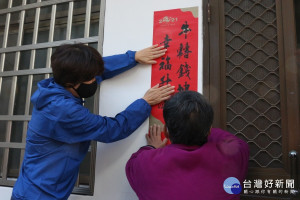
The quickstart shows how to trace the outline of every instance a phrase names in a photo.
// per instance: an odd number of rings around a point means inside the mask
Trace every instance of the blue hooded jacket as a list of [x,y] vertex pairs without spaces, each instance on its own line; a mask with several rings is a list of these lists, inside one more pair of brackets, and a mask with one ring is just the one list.
[[[72,191],[77,178],[80,164],[84,158],[88,150],[91,140],[95,140],[106,143],[117,141],[127,137],[137,129],[145,120],[149,116],[151,109],[150,105],[143,99],[138,99],[113,118],[100,116],[90,113],[88,109],[82,106],[82,100],[74,96],[63,87],[55,82],[53,78],[43,80],[38,83],[38,89],[33,95],[31,99],[34,106],[31,120],[28,127],[25,153],[23,162],[19,177],[14,187],[12,197],[13,199],[40,200],[48,200],[67,199]],[[100,77],[96,77],[98,83],[105,79],[110,78],[127,70],[135,66],[136,62],[134,58],[135,52],[129,51],[125,54],[117,55],[103,58],[105,65],[105,69],[104,74]]]

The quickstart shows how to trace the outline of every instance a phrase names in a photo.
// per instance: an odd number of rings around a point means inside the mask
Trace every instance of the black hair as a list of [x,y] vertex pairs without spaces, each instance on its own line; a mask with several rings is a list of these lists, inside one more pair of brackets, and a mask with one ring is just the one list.
[[212,107],[200,93],[193,91],[184,91],[177,93],[167,101],[165,103],[163,110],[163,115],[169,134],[170,139],[173,144],[182,144],[191,146],[194,145],[198,145],[200,146],[206,143],[209,132],[213,122],[213,115],[214,115]]
[[55,82],[65,87],[72,87],[77,84],[83,82],[92,80],[96,76],[101,75],[104,71],[104,63],[101,56],[97,50],[92,47],[81,44],[64,44],[56,48],[55,52],[51,55],[51,66],[53,73],[53,75]]

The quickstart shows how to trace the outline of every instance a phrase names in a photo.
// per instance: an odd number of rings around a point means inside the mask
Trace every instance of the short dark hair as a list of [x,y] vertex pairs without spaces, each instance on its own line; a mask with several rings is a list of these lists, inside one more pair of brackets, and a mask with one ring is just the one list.
[[213,115],[214,115],[212,107],[200,93],[193,91],[184,91],[177,93],[167,101],[165,103],[163,110],[163,115],[169,134],[170,139],[173,144],[182,144],[191,146],[194,145],[202,145],[206,143],[207,139],[211,126],[213,122]]
[[104,63],[101,56],[97,50],[92,47],[81,44],[64,44],[56,48],[55,52],[51,55],[51,65],[55,82],[65,87],[71,87],[79,83],[91,80],[96,76],[98,76],[102,74],[104,70]]

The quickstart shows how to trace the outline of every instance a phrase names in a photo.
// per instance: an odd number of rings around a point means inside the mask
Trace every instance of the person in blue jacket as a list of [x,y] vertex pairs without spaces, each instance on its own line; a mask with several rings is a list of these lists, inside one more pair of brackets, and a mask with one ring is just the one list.
[[98,84],[105,79],[113,77],[135,66],[138,62],[144,64],[152,64],[156,62],[155,59],[165,54],[165,49],[157,45],[135,52],[130,50],[125,54],[111,56],[102,58],[100,54],[94,48],[81,44],[66,44],[58,47],[51,57],[51,65],[53,73],[53,78],[46,79],[39,82],[37,91],[32,95],[31,100],[34,106],[31,120],[28,127],[24,159],[22,165],[19,176],[14,186],[11,199],[16,200],[24,199],[29,200],[63,200],[68,199],[76,181],[80,164],[88,151],[91,140],[108,143],[120,140],[126,138],[138,128],[148,117],[150,113],[151,106],[159,103],[169,98],[174,91],[174,87],[169,85],[161,87],[157,85],[146,92],[143,98],[136,100],[123,111],[117,114],[114,118],[102,116],[90,113],[88,109],[84,107],[82,98],[87,98],[94,95]]

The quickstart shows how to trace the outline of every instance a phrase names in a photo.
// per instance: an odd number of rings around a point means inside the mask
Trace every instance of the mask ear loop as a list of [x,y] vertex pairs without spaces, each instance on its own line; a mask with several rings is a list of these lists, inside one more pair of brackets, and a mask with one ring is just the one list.
[[71,88],[77,92],[77,88],[76,90],[73,86]]
[[78,89],[76,89],[72,86],[71,88],[76,92],[79,97],[81,96],[79,95],[77,90]]
[[64,87],[72,88],[78,95],[77,89],[75,89],[73,85],[69,84]]

